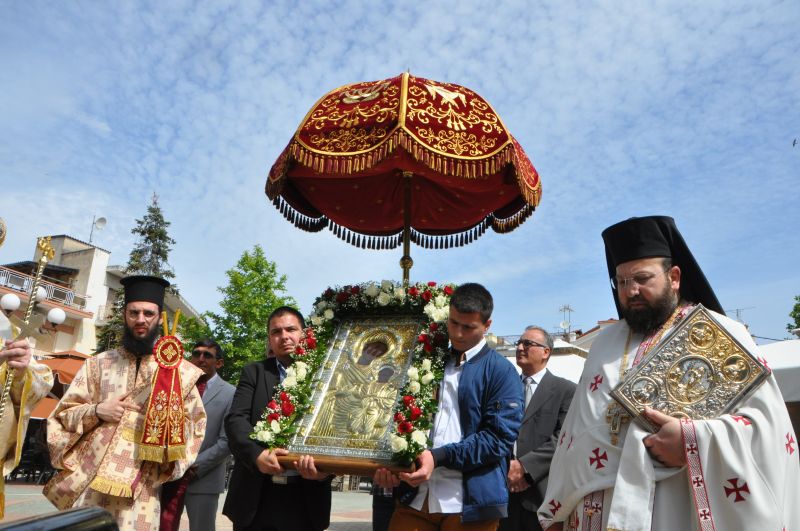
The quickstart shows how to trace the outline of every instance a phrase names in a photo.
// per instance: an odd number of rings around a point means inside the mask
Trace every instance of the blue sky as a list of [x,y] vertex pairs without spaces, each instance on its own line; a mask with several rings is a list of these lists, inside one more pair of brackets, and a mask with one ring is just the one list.
[[673,216],[726,309],[747,308],[740,314],[758,337],[783,338],[794,295],[800,294],[798,180],[800,137],[800,4],[796,2],[497,2],[357,2],[353,1],[299,2],[18,2],[0,0],[0,158],[3,216],[9,227],[8,241],[0,250],[0,263],[31,258],[36,235],[66,233],[87,241],[93,215],[106,216],[109,225],[93,241],[112,252],[112,263],[124,263],[133,242],[130,230],[156,191],[177,243],[170,258],[183,294],[198,310],[216,310],[225,271],[257,243],[288,277],[288,288],[306,313],[317,295],[330,285],[400,277],[399,252],[353,249],[328,233],[306,234],[285,221],[262,194],[267,172],[310,106],[325,92],[349,82],[389,78],[409,69],[414,75],[468,86],[490,102],[531,157],[542,178],[545,194],[535,215],[508,236],[490,233],[464,249],[433,251],[412,247],[412,280],[482,281],[496,295],[495,334],[516,334],[532,322],[553,329],[563,319],[558,307],[570,303],[573,327],[586,329],[616,314],[607,280],[600,231],[626,217],[661,213]]

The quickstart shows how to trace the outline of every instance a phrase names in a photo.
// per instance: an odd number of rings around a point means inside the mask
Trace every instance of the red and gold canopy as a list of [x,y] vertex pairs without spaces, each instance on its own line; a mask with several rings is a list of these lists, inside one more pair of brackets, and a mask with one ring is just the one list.
[[329,92],[314,105],[271,169],[266,187],[267,195],[286,218],[304,230],[319,231],[326,227],[350,244],[372,248],[394,248],[402,242],[403,229],[410,230],[410,241],[426,247],[443,248],[467,244],[490,227],[499,233],[513,230],[531,215],[541,198],[541,184],[534,166],[490,105],[475,92],[455,84],[432,81],[405,73],[391,79],[347,85]]

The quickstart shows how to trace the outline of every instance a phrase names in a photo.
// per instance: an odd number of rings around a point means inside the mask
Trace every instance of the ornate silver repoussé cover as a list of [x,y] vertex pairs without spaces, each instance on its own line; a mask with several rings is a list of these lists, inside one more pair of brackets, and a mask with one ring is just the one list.
[[769,370],[722,327],[706,308],[698,304],[667,337],[662,340],[637,366],[628,371],[623,380],[611,392],[611,396],[619,402],[637,422],[653,433],[659,429],[643,416],[643,409],[647,406],[678,418],[704,419],[715,418],[732,411],[768,377]]

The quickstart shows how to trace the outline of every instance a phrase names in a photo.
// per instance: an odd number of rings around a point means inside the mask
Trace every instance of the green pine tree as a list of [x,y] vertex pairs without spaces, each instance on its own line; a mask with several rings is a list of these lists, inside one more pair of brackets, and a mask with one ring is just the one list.
[[[129,256],[128,262],[123,273],[127,275],[137,274],[158,276],[168,280],[174,278],[174,272],[168,262],[169,253],[176,242],[168,234],[169,222],[165,220],[161,209],[158,203],[158,196],[154,193],[144,218],[135,220],[135,226],[130,232],[138,237],[137,241]],[[123,311],[124,301],[123,291],[120,290],[107,324],[100,329],[97,334],[97,344],[95,352],[101,352],[117,347],[120,343],[124,327]],[[173,293],[178,294],[177,287],[173,284],[170,289]]]
[[796,329],[800,329],[800,295],[794,296],[795,303],[792,310],[789,315],[792,320],[793,321],[787,324],[787,331],[791,332]]

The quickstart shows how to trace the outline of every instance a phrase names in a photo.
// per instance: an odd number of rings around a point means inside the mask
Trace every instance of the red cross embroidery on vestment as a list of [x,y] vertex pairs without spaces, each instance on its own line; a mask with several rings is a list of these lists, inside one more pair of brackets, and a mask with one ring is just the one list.
[[559,443],[559,446],[561,446],[566,435],[566,432],[562,432]]
[[785,445],[786,450],[790,455],[794,453],[795,450],[793,445],[796,442],[792,436],[790,432],[786,434],[786,439],[787,441]]
[[602,376],[598,374],[599,375],[595,375],[593,381],[588,385],[592,392],[593,392],[597,390],[599,386],[599,384],[603,382],[603,378]]
[[704,482],[702,476],[693,476],[692,478],[692,482],[695,487],[700,487],[702,486]]
[[573,436],[570,436],[570,440],[568,444],[568,449],[571,448],[571,447],[573,443]]
[[771,372],[772,371],[766,359],[767,358],[759,357],[757,358],[760,363]]
[[745,417],[743,416],[732,415],[733,419],[738,422],[742,422],[745,426],[749,426],[753,423]]
[[697,444],[693,443],[690,443],[690,444],[686,446],[686,452],[689,454],[693,454],[691,455],[697,454],[698,450]]
[[551,512],[555,515],[557,511],[561,508],[562,504],[553,499],[549,502],[549,506],[551,510]]
[[732,493],[735,495],[734,502],[746,501],[743,493],[750,494],[749,488],[746,482],[742,482],[741,486],[738,483],[740,478],[733,478],[726,480],[732,485],[729,487],[725,486],[724,488],[726,497],[730,497]]
[[699,515],[702,520],[707,520],[711,518],[711,514],[709,510],[705,508],[700,511]]
[[608,460],[607,456],[607,452],[603,451],[600,455],[600,448],[596,448],[592,451],[594,456],[589,458],[590,466],[594,465],[596,470],[598,470],[605,467],[604,463],[601,461]]

